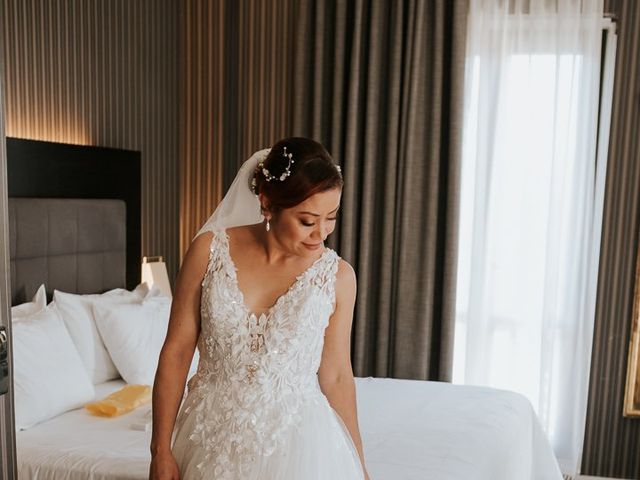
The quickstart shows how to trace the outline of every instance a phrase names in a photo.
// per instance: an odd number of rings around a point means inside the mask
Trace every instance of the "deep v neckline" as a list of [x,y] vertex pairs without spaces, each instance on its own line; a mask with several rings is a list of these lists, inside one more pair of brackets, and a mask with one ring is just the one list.
[[234,290],[238,298],[238,303],[248,317],[263,318],[263,317],[270,318],[279,306],[292,292],[300,283],[303,278],[317,266],[331,250],[330,248],[326,247],[324,252],[306,269],[298,275],[285,292],[277,298],[273,305],[259,315],[254,312],[246,305],[244,293],[240,290],[237,274],[238,270],[234,261],[230,253],[230,247],[229,236],[225,228],[219,228],[223,242],[223,250],[230,267],[230,271]]

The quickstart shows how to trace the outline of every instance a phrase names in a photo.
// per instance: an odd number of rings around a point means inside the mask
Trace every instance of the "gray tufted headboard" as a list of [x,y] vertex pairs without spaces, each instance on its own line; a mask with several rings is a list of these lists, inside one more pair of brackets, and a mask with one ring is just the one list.
[[100,293],[113,288],[126,287],[126,207],[124,201],[109,199],[15,198],[9,198],[10,261],[12,306],[30,300],[41,283],[45,283],[49,299],[54,289],[72,293]]
[[[141,152],[86,145],[75,145],[16,138],[6,138],[8,197],[14,201],[25,199],[42,200],[51,207],[44,209],[21,210],[10,225],[10,237],[17,249],[11,250],[12,270],[12,302],[30,298],[34,282],[49,279],[45,286],[50,294],[54,288],[80,293],[95,292],[122,285],[131,291],[140,282],[141,248]],[[92,213],[101,199],[120,200],[126,209],[126,221],[119,221],[125,213]],[[39,232],[40,240],[20,232]],[[121,268],[125,268],[125,280],[122,284]],[[123,229],[126,247],[120,242]],[[126,249],[126,258],[122,261],[122,248]],[[121,256],[118,261],[113,261],[118,250]],[[102,272],[96,268],[102,264],[106,270]],[[110,227],[100,222],[111,222]],[[106,234],[101,237],[100,228]]]

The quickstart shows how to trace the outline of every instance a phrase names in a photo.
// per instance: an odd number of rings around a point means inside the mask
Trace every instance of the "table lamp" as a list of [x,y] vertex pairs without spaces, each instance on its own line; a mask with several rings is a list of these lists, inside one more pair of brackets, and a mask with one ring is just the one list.
[[172,298],[172,294],[165,263],[162,256],[144,256],[141,271],[141,278],[142,282],[146,282],[150,289],[156,284],[160,290],[169,297]]

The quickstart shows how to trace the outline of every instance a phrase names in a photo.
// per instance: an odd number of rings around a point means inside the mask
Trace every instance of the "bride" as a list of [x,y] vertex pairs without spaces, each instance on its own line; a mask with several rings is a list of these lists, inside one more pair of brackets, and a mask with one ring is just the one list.
[[[150,479],[368,480],[358,426],[354,380],[350,360],[350,335],[356,292],[356,277],[351,266],[323,243],[335,227],[343,183],[341,171],[321,144],[307,138],[293,137],[278,141],[272,148],[258,151],[243,164],[223,201],[195,237],[179,271],[166,340],[161,351],[153,389]],[[196,344],[200,355],[197,373],[188,382],[185,397],[183,389]]]

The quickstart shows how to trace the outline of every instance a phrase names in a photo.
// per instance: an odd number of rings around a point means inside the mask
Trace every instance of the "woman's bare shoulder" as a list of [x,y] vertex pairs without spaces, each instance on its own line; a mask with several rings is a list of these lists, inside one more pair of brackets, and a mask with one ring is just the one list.
[[211,231],[205,231],[193,239],[191,243],[187,252],[187,256],[190,253],[194,255],[201,255],[208,252],[210,248],[214,233]]
[[355,271],[349,262],[340,257],[338,261],[337,278],[347,281],[354,281],[355,283],[356,277]]
[[342,297],[343,300],[348,300],[350,301],[355,298],[357,286],[357,280],[355,271],[351,265],[344,259],[340,258],[338,262],[338,268],[336,274],[336,290],[338,297]]
[[197,281],[204,276],[208,263],[212,239],[214,234],[210,231],[206,231],[195,238],[191,243],[186,253],[181,266],[179,275],[183,277],[189,277],[190,283]]

